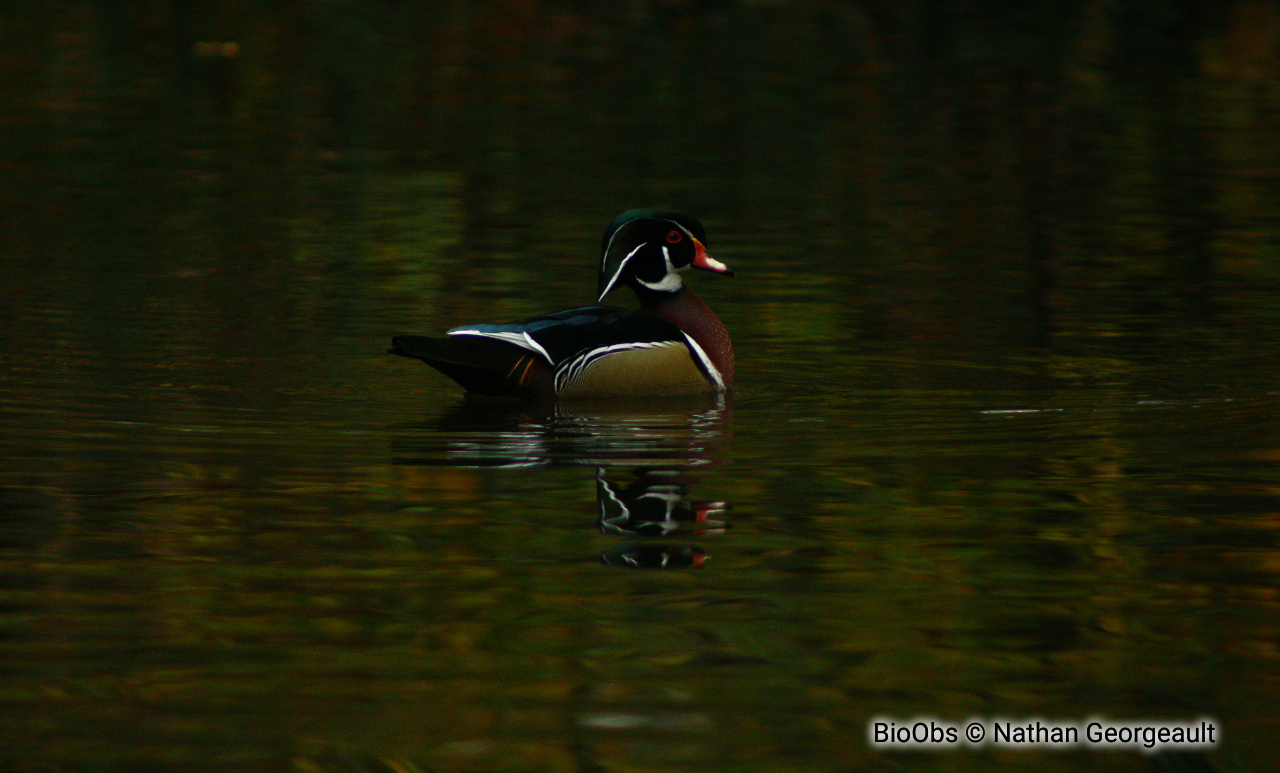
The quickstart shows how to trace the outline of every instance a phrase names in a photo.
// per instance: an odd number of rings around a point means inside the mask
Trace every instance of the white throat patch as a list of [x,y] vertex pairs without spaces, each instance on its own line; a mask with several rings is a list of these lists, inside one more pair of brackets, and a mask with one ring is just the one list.
[[674,292],[682,288],[683,283],[678,271],[673,265],[670,259],[668,248],[664,245],[662,249],[666,270],[665,276],[659,281],[655,283],[646,282],[637,277],[637,281],[646,288],[654,291],[665,292]]

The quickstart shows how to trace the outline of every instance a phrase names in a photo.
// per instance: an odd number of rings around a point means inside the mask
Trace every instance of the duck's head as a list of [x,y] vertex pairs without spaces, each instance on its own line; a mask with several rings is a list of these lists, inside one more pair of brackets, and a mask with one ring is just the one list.
[[610,223],[604,234],[598,284],[598,302],[619,285],[631,286],[638,293],[675,293],[683,287],[679,272],[691,267],[731,276],[733,272],[727,266],[707,255],[705,229],[697,219],[687,214],[671,211],[644,209],[633,209],[621,214]]

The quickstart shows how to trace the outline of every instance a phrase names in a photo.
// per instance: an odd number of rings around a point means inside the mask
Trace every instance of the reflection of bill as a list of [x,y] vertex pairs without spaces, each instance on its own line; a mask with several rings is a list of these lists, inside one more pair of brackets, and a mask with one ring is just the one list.
[[663,569],[702,568],[710,555],[699,546],[662,544],[647,542],[627,542],[619,545],[601,554],[601,560],[605,565],[628,568],[656,568]]
[[723,533],[728,525],[717,518],[729,509],[728,503],[721,501],[691,501],[685,498],[684,474],[679,470],[668,468],[643,468],[635,471],[635,479],[623,488],[608,479],[606,469],[597,468],[597,499],[599,507],[599,525],[602,533],[660,537],[678,534],[694,534],[699,535]]
[[[643,468],[635,470],[633,481],[622,487],[610,479],[605,469],[599,467],[596,478],[599,513],[598,525],[602,533],[645,538],[719,534],[727,530],[727,523],[717,518],[729,509],[728,503],[721,501],[691,501],[686,498],[685,476],[679,468]],[[624,542],[605,552],[600,558],[605,565],[634,568],[701,568],[709,556],[703,548],[694,545],[651,542],[640,539]]]

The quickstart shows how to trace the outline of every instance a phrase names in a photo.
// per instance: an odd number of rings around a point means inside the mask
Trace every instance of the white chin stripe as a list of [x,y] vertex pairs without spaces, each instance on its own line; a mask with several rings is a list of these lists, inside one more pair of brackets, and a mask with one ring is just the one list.
[[650,290],[662,292],[675,292],[683,286],[682,280],[670,259],[668,248],[664,245],[662,249],[666,271],[665,276],[658,282],[652,283],[636,278],[641,285]]
[[554,365],[553,361],[544,348],[525,332],[495,331],[483,331],[471,329],[457,329],[448,331],[447,335],[458,336],[462,335],[498,339],[536,353],[542,356],[549,364]]
[[683,285],[681,277],[677,274],[673,272],[666,275],[663,279],[656,283],[652,283],[646,282],[637,278],[638,283],[648,289],[661,292],[674,292],[681,289]]
[[690,349],[696,356],[699,361],[703,366],[715,385],[718,391],[722,392],[727,391],[722,376],[705,352],[700,346],[687,332],[683,334]]

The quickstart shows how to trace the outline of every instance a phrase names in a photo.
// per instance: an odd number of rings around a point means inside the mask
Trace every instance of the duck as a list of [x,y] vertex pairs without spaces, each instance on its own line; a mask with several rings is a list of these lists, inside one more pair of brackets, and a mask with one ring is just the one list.
[[572,308],[509,323],[464,325],[447,330],[444,336],[395,335],[388,353],[420,360],[455,381],[470,394],[540,399],[681,395],[728,392],[734,381],[734,354],[728,330],[708,304],[685,285],[681,274],[691,267],[723,276],[733,276],[733,270],[707,253],[705,228],[697,218],[681,212],[655,209],[631,209],[617,216],[604,230],[598,273],[596,303],[602,303],[608,294],[625,286],[633,291],[640,305],[635,310],[599,305]]

